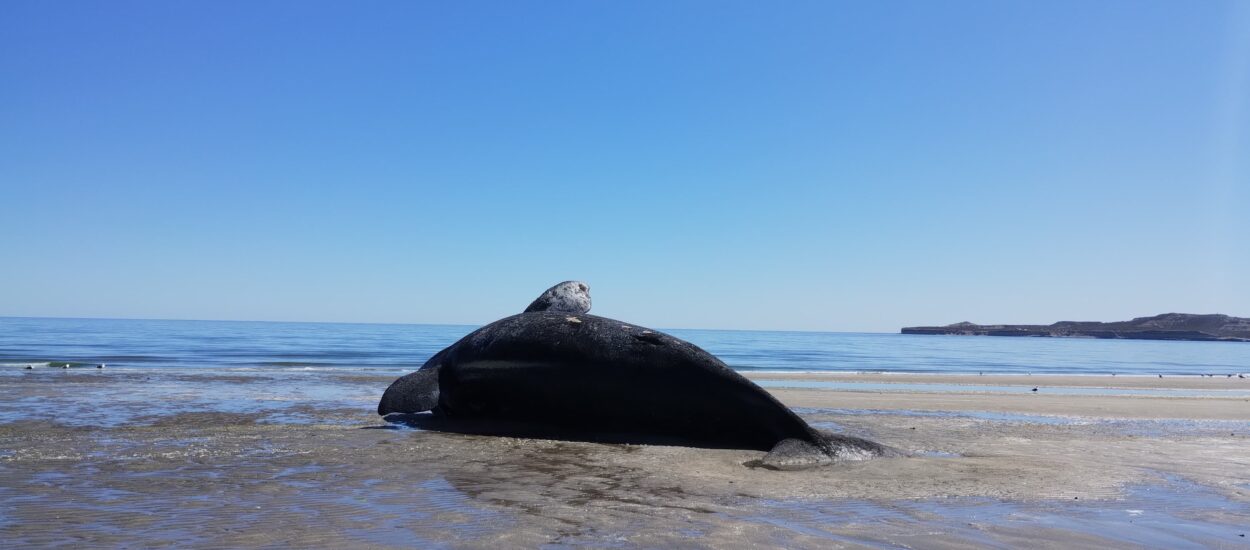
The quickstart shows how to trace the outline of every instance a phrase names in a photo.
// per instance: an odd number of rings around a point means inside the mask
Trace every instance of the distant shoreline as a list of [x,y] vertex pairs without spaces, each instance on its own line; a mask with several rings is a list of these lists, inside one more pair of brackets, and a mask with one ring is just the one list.
[[1127,321],[1109,323],[1062,321],[1049,325],[982,325],[969,322],[963,322],[942,326],[923,326],[905,327],[901,329],[901,334],[924,335],[944,335],[1075,338],[1204,341],[1250,342],[1250,318],[1241,318],[1220,314],[1203,315],[1176,313],[1169,313],[1150,317],[1142,317]]

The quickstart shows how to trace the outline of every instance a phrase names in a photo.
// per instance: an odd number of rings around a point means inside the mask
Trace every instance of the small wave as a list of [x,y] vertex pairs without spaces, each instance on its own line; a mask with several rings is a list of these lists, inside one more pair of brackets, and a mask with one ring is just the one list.
[[307,368],[324,367],[340,367],[345,366],[337,363],[323,362],[293,361],[261,361],[254,364],[263,367],[303,367]]

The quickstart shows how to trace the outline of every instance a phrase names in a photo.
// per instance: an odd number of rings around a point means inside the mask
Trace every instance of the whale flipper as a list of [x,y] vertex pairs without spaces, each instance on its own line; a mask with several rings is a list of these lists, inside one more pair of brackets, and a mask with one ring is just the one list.
[[777,443],[770,452],[759,461],[758,465],[771,470],[802,470],[832,463],[834,459],[819,447],[809,442],[794,438],[788,438]]
[[378,415],[386,415],[392,413],[414,413],[428,411],[433,409],[439,404],[439,388],[438,383],[439,367],[425,368],[399,378],[388,387],[381,399],[378,406]]
[[821,431],[816,434],[818,438],[818,444],[794,438],[785,439],[777,443],[765,457],[759,461],[758,465],[772,470],[801,470],[829,464],[836,462],[862,460],[879,457],[892,457],[907,456],[904,452],[866,439]]

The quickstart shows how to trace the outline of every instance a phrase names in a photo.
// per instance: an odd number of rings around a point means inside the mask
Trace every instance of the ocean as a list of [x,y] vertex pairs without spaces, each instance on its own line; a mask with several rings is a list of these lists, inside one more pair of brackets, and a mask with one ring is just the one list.
[[[219,371],[354,369],[405,372],[418,368],[427,358],[477,328],[460,325],[310,323],[217,321],[39,318],[0,318],[0,371],[11,372],[31,364],[42,367],[67,361],[77,368],[105,364],[111,369],[215,369]],[[696,344],[740,371],[1013,374],[1223,375],[1250,371],[1250,343],[907,335],[897,334],[663,329],[669,333]]]

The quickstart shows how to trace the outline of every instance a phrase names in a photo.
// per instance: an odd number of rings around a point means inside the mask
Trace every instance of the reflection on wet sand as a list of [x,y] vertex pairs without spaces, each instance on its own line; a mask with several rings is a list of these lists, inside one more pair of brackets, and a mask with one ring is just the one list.
[[[0,538],[14,545],[391,547],[588,545],[829,547],[834,546],[1229,546],[1244,542],[1244,517],[1250,517],[1250,446],[1235,420],[1202,418],[1185,421],[1064,416],[1062,409],[1014,415],[841,407],[839,392],[804,390],[804,418],[926,454],[916,458],[875,460],[802,472],[777,472],[743,467],[762,452],[459,434],[389,423],[371,414],[371,404],[391,376],[338,378],[332,373],[301,378],[278,376],[168,384],[157,374],[146,387],[130,376],[80,383],[7,382],[0,426]],[[42,406],[19,411],[14,402],[36,397]],[[1088,400],[1139,399],[1131,396],[1072,396]],[[1186,398],[1172,404],[1177,415],[1185,414]]]

